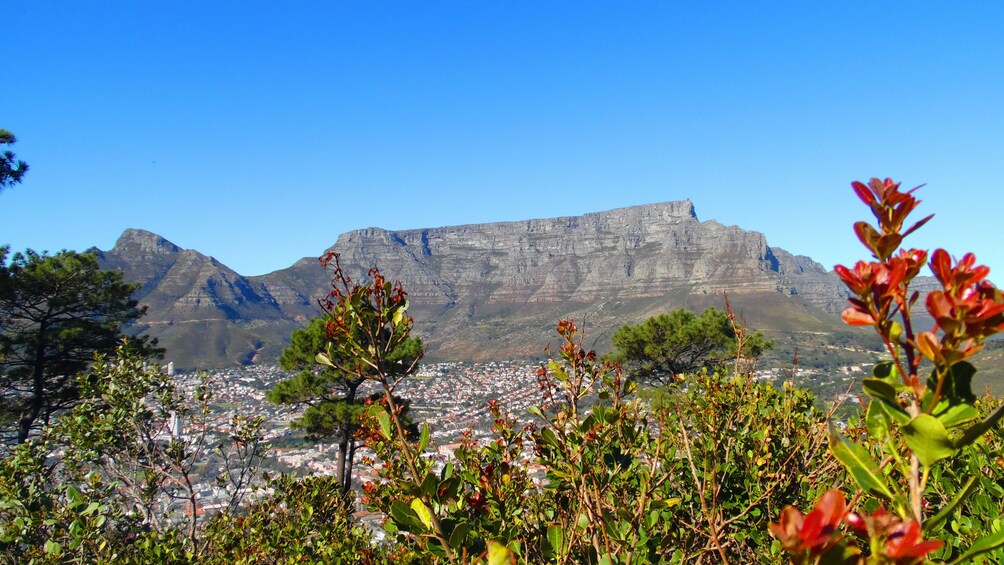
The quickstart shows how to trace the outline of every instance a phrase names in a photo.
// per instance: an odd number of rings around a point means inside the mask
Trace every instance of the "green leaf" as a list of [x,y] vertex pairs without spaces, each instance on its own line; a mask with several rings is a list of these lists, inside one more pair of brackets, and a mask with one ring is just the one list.
[[941,460],[951,456],[956,452],[956,448],[945,427],[938,419],[928,414],[920,414],[911,421],[903,430],[907,444],[925,467],[929,467]]
[[886,483],[878,464],[873,460],[867,450],[861,446],[851,442],[839,432],[835,425],[831,422],[829,426],[830,438],[830,449],[833,454],[844,466],[863,490],[891,501],[895,497]]
[[880,398],[886,400],[891,403],[897,404],[897,393],[895,387],[883,379],[873,378],[866,378],[862,380],[863,390],[873,398]]
[[911,418],[908,412],[896,403],[890,403],[882,399],[878,399],[872,403],[877,403],[887,416],[901,425],[904,425],[908,424]]
[[870,436],[878,442],[884,442],[889,436],[889,429],[891,425],[891,419],[884,408],[882,401],[875,399],[869,405],[866,414],[865,422]]
[[547,529],[546,538],[556,557],[564,549],[564,531],[560,525],[550,525]]
[[456,499],[459,497],[459,493],[463,484],[460,478],[456,477],[451,477],[441,481],[437,488],[429,495],[437,494],[441,500],[447,501]]
[[392,503],[390,511],[391,516],[398,526],[408,531],[415,533],[421,533],[423,524],[413,509],[399,500]]
[[439,488],[440,482],[434,473],[431,472],[426,475],[419,488],[422,495],[426,496],[430,496],[436,492]]
[[470,529],[470,527],[466,524],[461,523],[456,526],[451,534],[448,542],[451,548],[456,549],[460,548],[464,544],[467,535]]
[[[940,410],[936,411],[934,415],[947,429],[958,427],[979,417],[979,410],[969,404],[956,404],[949,405]],[[944,406],[948,403],[939,402],[939,408]]]
[[418,452],[423,452],[428,446],[430,439],[430,429],[427,423],[423,423],[418,447]]
[[897,322],[893,322],[890,328],[890,338],[892,342],[899,342],[899,338],[903,333],[904,329],[902,325]]
[[323,365],[333,368],[335,368],[334,364],[331,360],[328,354],[324,353],[316,353],[315,359],[317,363]]
[[959,448],[964,447],[972,443],[986,432],[990,428],[994,426],[1004,415],[1004,406],[1002,406],[981,422],[968,429],[959,440],[955,442],[955,447]]
[[432,529],[432,515],[430,510],[420,498],[414,498],[409,506],[412,508],[424,526],[428,529]]
[[894,364],[890,361],[884,361],[875,365],[872,372],[873,376],[878,379],[893,380],[898,380],[897,371]]
[[554,447],[559,447],[559,442],[556,435],[554,433],[550,428],[542,428],[540,432],[540,437],[542,442]]
[[52,556],[57,557],[62,553],[61,545],[51,540],[46,540],[43,548],[45,553]]
[[554,360],[550,360],[548,363],[548,368],[551,375],[553,377],[560,382],[564,383],[568,382],[569,378],[567,373],[561,364]]
[[[977,371],[971,364],[965,361],[961,361],[948,368],[944,376],[945,381],[942,387],[942,396],[953,404],[960,403],[973,404],[977,399],[971,389],[971,381]],[[936,389],[938,379],[937,368],[932,373],[927,386],[932,389]]]
[[972,476],[966,483],[958,494],[945,506],[936,514],[923,522],[923,532],[928,533],[933,531],[941,525],[948,517],[975,489],[977,485],[978,476]]
[[819,558],[818,565],[855,565],[859,563],[860,550],[856,547],[849,547],[841,544],[831,548]]
[[390,415],[381,407],[376,416],[378,421],[381,433],[388,441],[392,436]]
[[531,406],[527,408],[527,411],[532,414],[539,417],[539,418],[546,419],[542,411],[539,407],[535,405],[531,405]]
[[974,557],[994,550],[1004,546],[1004,527],[1002,529],[992,534],[983,537],[977,540],[970,548],[967,552],[951,563],[953,564],[970,563]]
[[83,497],[79,490],[73,485],[69,485],[66,490],[67,497],[70,502],[77,503],[82,501]]
[[444,481],[451,478],[454,470],[454,466],[452,462],[445,464],[440,473],[440,478]]
[[515,565],[516,561],[515,555],[504,545],[494,540],[488,541],[488,565]]

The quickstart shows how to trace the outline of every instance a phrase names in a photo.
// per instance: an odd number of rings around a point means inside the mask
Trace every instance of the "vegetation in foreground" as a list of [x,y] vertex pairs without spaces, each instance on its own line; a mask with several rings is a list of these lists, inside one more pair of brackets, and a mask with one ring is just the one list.
[[[14,446],[0,464],[0,552],[10,562],[218,563],[411,563],[847,563],[998,562],[1004,557],[1002,436],[997,423],[1004,411],[994,399],[977,399],[971,390],[975,371],[967,361],[987,337],[1004,329],[1004,300],[970,254],[955,262],[941,249],[931,254],[931,266],[942,285],[924,304],[938,325],[926,332],[912,326],[911,312],[917,301],[908,284],[928,259],[925,251],[899,249],[903,238],[928,220],[902,228],[918,202],[895,183],[874,179],[869,185],[854,183],[859,197],[875,212],[878,228],[860,222],[854,229],[875,259],[837,270],[855,295],[844,317],[849,323],[876,327],[890,356],[863,385],[869,401],[860,421],[837,422],[814,406],[812,394],[790,384],[777,388],[750,378],[755,350],[766,344],[724,312],[731,335],[728,361],[687,375],[663,369],[657,376],[665,388],[654,402],[639,399],[635,370],[645,370],[644,359],[628,370],[581,347],[579,330],[570,319],[558,323],[559,346],[537,374],[542,392],[535,425],[518,427],[502,405],[492,404],[494,440],[486,445],[466,440],[442,466],[426,455],[432,448],[428,425],[411,434],[394,387],[410,374],[422,353],[412,340],[407,293],[373,269],[367,283],[352,282],[335,266],[335,283],[313,353],[318,366],[303,377],[308,390],[342,401],[352,382],[373,382],[382,392],[344,418],[309,420],[344,443],[343,454],[360,440],[378,455],[381,480],[365,484],[359,504],[383,515],[387,541],[379,543],[353,519],[345,478],[260,477],[259,466],[265,451],[256,419],[235,418],[230,436],[214,446],[199,437],[173,438],[166,426],[173,413],[198,421],[210,402],[199,389],[188,396],[123,344],[113,356],[102,357],[78,379],[79,401],[29,440]],[[195,462],[210,449],[224,469],[218,487],[231,494],[229,507],[206,519],[190,484]],[[929,378],[921,380],[922,357],[934,366]],[[263,486],[253,501],[244,500],[250,484]]]

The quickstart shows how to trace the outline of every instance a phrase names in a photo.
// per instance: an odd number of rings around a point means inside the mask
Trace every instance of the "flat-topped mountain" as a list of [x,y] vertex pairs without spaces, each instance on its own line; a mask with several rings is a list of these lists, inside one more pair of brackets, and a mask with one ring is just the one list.
[[[846,302],[842,287],[834,275],[810,259],[770,247],[762,234],[697,218],[692,202],[688,200],[617,209],[580,216],[396,231],[372,228],[343,233],[331,249],[341,254],[342,268],[358,280],[374,265],[388,278],[401,280],[409,294],[417,331],[427,343],[429,358],[444,360],[476,360],[540,356],[559,318],[573,317],[586,326],[587,338],[603,349],[615,328],[673,308],[723,307],[723,292],[753,326],[779,335],[791,331],[841,332],[836,315]],[[320,313],[315,301],[329,291],[330,278],[313,255],[283,270],[256,277],[243,277],[211,258],[192,250],[181,249],[153,233],[128,229],[112,250],[100,253],[106,267],[122,269],[126,279],[142,284],[138,298],[150,307],[139,328],[157,337],[180,367],[209,366],[272,358],[287,344],[290,331]]]

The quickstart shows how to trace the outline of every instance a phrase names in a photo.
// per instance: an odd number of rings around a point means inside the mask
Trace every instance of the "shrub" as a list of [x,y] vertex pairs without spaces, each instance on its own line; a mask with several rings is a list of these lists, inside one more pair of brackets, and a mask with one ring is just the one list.
[[[890,360],[877,365],[871,378],[864,379],[863,388],[870,400],[865,417],[866,441],[853,442],[832,427],[830,451],[845,467],[859,489],[848,504],[844,492],[829,490],[806,517],[794,507],[785,508],[772,530],[795,562],[917,563],[934,554],[966,563],[1004,546],[1004,527],[985,521],[999,507],[992,499],[974,494],[980,489],[993,494],[1001,493],[1000,482],[986,479],[1001,451],[985,438],[1004,413],[999,407],[983,419],[970,385],[977,370],[965,360],[980,349],[985,338],[1004,330],[1004,295],[986,279],[990,269],[976,264],[972,253],[954,261],[943,248],[927,254],[926,250],[900,248],[904,238],[930,220],[930,215],[904,229],[906,220],[919,204],[912,191],[901,192],[899,183],[871,178],[869,184],[852,183],[857,196],[873,211],[878,227],[860,221],[854,225],[858,238],[872,254],[873,260],[857,262],[853,269],[838,265],[835,270],[851,292],[850,305],[842,315],[847,324],[874,327],[885,345]],[[941,287],[928,293],[924,306],[935,322],[929,331],[917,329],[913,309],[921,296],[909,286],[927,262]],[[933,367],[927,380],[921,379],[925,359]],[[984,534],[967,544],[975,524]]]

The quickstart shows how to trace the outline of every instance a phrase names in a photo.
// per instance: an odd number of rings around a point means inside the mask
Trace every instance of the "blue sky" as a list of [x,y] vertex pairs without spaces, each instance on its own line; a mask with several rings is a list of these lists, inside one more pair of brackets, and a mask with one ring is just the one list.
[[4,5],[4,83],[0,90],[0,125],[19,136],[13,151],[32,166],[23,184],[0,194],[0,239],[17,249],[110,248],[125,227],[143,228],[215,257],[244,275],[262,274],[319,254],[345,231],[372,226],[401,229],[570,215],[690,197],[701,220],[712,219],[765,233],[769,243],[833,266],[864,257],[850,226],[868,213],[848,187],[851,180],[889,176],[920,189],[921,211],[938,216],[911,240],[916,247],[942,246],[957,255],[970,250],[993,269],[1004,269],[1000,222],[1004,185],[1004,2],[592,2],[57,2],[9,0]]

